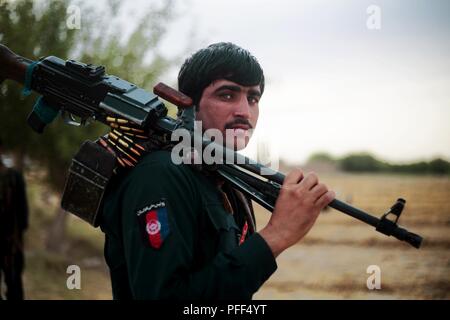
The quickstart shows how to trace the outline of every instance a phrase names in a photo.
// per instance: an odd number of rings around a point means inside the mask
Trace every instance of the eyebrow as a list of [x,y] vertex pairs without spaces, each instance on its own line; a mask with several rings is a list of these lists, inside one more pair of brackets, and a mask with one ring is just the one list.
[[[235,92],[239,92],[241,91],[241,87],[236,85],[223,85],[221,86],[215,90],[216,93],[221,91],[228,90]],[[251,95],[260,97],[261,96],[261,92],[259,90],[253,89],[251,89],[247,92]]]

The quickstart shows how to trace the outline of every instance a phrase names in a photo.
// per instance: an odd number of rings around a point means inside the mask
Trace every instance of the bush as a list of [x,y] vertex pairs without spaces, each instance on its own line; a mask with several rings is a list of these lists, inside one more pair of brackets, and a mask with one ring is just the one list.
[[354,172],[378,172],[385,169],[385,165],[380,161],[371,155],[367,153],[360,153],[358,154],[351,154],[342,158],[339,162],[339,166],[343,171]]

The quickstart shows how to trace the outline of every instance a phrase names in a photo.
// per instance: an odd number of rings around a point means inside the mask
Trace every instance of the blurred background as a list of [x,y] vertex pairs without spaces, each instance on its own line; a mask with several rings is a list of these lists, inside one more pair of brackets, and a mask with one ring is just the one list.
[[[338,198],[380,217],[400,196],[408,200],[400,223],[426,238],[420,251],[377,233],[370,227],[331,209],[324,211],[313,229],[304,240],[282,254],[278,259],[279,269],[254,297],[261,299],[450,299],[450,293],[450,41],[450,3],[444,0],[340,1],[172,0],[130,1],[0,0],[0,42],[19,54],[32,59],[50,55],[105,65],[108,72],[150,90],[160,80],[175,87],[178,70],[185,58],[197,50],[213,42],[231,41],[249,50],[258,58],[265,72],[266,88],[260,104],[260,118],[255,135],[244,154],[285,173],[295,167],[316,171],[324,182],[336,191]],[[2,162],[23,172],[26,181],[29,209],[29,227],[25,234],[25,259],[24,286],[26,299],[111,299],[109,275],[103,259],[103,233],[61,210],[59,204],[70,160],[85,139],[94,139],[107,129],[98,123],[82,129],[65,125],[62,120],[55,121],[42,135],[35,134],[25,123],[36,96],[22,98],[20,85],[7,81],[0,85],[0,137],[3,142]],[[81,289],[69,290],[66,285],[68,265],[79,265],[82,273]],[[378,265],[381,271],[381,290],[369,290],[366,285],[369,265]],[[259,229],[269,220],[269,213],[257,206],[257,217]]]

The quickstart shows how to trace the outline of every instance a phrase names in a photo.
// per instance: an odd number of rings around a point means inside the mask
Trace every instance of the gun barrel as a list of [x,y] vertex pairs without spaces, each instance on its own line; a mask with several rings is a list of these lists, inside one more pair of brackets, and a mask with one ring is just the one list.
[[7,47],[1,44],[0,45],[0,83],[7,79],[13,80],[22,84],[24,84],[25,80],[26,69],[32,61],[16,54]]
[[[260,164],[230,149],[221,146],[210,140],[194,134],[193,133],[194,145],[201,145],[204,147],[215,145],[217,150],[221,150],[224,164],[226,168],[222,170],[234,176],[244,177],[234,165],[230,165],[229,160],[233,159],[236,166],[250,172],[255,175],[264,178],[281,186],[285,180],[285,175],[270,168]],[[397,226],[397,224],[385,219],[380,219],[337,199],[330,202],[329,206],[337,210],[376,228],[377,231],[389,236],[391,235],[398,239],[406,242],[417,248],[421,247],[422,237],[416,234],[412,233],[405,229]],[[275,200],[274,202],[266,207],[264,203],[259,204],[267,208],[274,206]],[[245,177],[244,181],[248,182],[250,180]]]

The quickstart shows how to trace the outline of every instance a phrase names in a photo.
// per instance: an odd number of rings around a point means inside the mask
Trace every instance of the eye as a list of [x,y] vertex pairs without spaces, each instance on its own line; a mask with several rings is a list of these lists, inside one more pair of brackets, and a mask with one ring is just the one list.
[[255,96],[250,96],[249,95],[248,100],[251,105],[256,104],[258,104],[259,100],[259,97]]
[[233,97],[233,95],[229,93],[224,93],[220,95],[220,98],[226,101],[231,100]]

